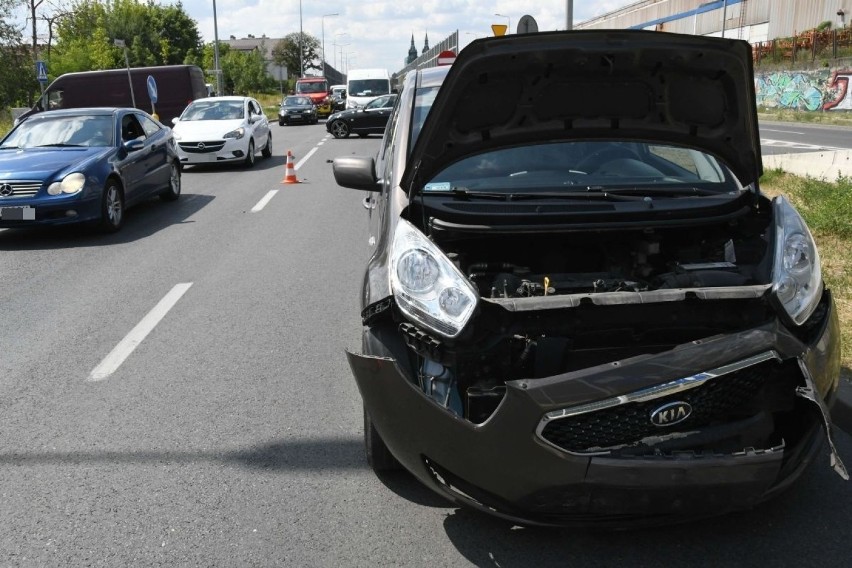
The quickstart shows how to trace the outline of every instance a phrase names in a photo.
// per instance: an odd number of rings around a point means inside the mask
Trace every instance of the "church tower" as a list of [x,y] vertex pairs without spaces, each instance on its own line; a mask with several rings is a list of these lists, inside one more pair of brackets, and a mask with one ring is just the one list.
[[423,49],[421,53],[421,55],[426,53],[429,49],[429,44],[428,35],[428,31],[425,36],[425,41]]
[[407,65],[413,62],[418,56],[416,48],[413,34],[412,33],[410,47],[408,53],[408,55],[405,60],[405,64]]

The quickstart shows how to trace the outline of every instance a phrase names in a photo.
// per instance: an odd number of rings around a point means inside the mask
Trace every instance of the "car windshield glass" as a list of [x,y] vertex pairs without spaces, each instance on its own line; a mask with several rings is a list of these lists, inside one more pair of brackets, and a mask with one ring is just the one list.
[[184,121],[213,120],[225,120],[242,119],[244,116],[244,104],[240,101],[202,101],[193,103],[186,109],[180,119]]
[[312,104],[309,98],[302,97],[287,97],[284,101],[284,106],[303,106]]
[[307,82],[305,83],[297,83],[296,88],[296,92],[301,93],[322,93],[328,91],[327,82]]
[[349,93],[353,96],[375,96],[387,94],[390,92],[389,81],[386,79],[365,79],[361,80],[353,80],[349,82]]
[[63,147],[61,146],[101,147],[113,145],[113,119],[111,115],[76,115],[68,116],[39,117],[36,119],[23,121],[2,143],[2,148]]
[[724,194],[742,189],[714,157],[698,150],[662,144],[614,141],[564,141],[552,143],[521,146],[490,151],[465,158],[444,169],[424,186],[424,193],[463,190],[467,195],[482,192],[518,195],[539,193],[614,192],[627,195],[662,195],[675,196]]

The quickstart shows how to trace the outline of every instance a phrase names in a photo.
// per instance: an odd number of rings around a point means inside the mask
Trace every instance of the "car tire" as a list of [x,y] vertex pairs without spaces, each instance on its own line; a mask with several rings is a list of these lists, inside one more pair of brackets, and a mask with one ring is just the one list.
[[262,151],[262,156],[265,158],[270,158],[272,155],[272,137],[271,132],[268,135],[267,142],[265,146]]
[[278,123],[280,127],[281,126],[285,126],[285,124],[286,124],[284,120],[279,119]]
[[101,220],[99,226],[102,231],[108,233],[116,232],[122,228],[124,217],[124,201],[122,188],[118,181],[113,178],[109,178],[106,183],[103,191],[101,201]]
[[158,197],[165,201],[175,201],[179,199],[181,191],[181,165],[177,162],[173,162],[170,166],[170,174],[169,183],[167,189],[161,192]]
[[247,151],[244,162],[244,165],[249,168],[253,166],[255,162],[255,147],[253,139],[250,139]]
[[378,473],[401,470],[402,466],[389,450],[380,435],[375,429],[367,411],[365,407],[364,412],[364,435],[365,453],[368,464],[374,472]]
[[333,136],[338,139],[342,138],[346,138],[349,136],[350,132],[349,126],[341,120],[336,120],[332,122],[329,128]]

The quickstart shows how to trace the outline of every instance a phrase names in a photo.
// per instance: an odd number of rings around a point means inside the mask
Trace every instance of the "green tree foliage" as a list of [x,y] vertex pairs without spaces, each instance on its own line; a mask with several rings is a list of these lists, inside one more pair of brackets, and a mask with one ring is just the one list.
[[[300,67],[299,44],[300,33],[296,32],[287,35],[273,47],[272,55],[275,63],[286,67],[290,77],[299,77],[301,73]],[[302,49],[304,69],[307,73],[309,69],[322,70],[320,62],[320,43],[318,39],[308,34],[302,34]]]
[[64,72],[114,68],[124,66],[124,50],[114,46],[114,39],[121,39],[125,41],[129,63],[133,67],[155,65],[179,64],[197,56],[201,48],[201,39],[195,22],[185,12],[180,2],[174,5],[160,5],[151,0],[144,2],[133,0],[115,0],[103,3],[93,0],[79,0],[57,26],[57,43],[51,55],[50,74],[55,76]]
[[21,30],[13,25],[12,11],[19,4],[19,0],[0,0],[0,108],[6,108],[10,106],[27,105],[32,103],[32,94],[39,89],[35,77],[32,55],[26,47],[22,45]]
[[[223,95],[231,94],[242,95],[275,90],[275,81],[266,73],[266,62],[263,58],[265,51],[265,46],[262,42],[260,49],[247,52],[231,49],[229,45],[219,42],[219,57],[223,80]],[[204,45],[200,55],[189,59],[187,63],[198,65],[204,70],[207,81],[215,86],[216,82],[215,75],[211,72],[215,67],[213,42]]]

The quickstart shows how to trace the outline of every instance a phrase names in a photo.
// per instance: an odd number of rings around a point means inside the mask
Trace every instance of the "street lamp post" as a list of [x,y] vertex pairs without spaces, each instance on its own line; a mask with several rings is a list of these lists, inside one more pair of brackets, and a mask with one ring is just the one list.
[[511,31],[511,21],[510,17],[502,14],[496,13],[494,15],[499,17],[503,17],[507,19],[507,34],[512,32]]
[[300,26],[299,44],[300,58],[300,77],[304,77],[304,67],[303,54],[304,50],[303,45],[303,39],[302,16],[302,4],[301,0],[300,0],[299,4]]
[[321,20],[322,24],[322,64],[323,76],[327,75],[326,74],[326,65],[324,45],[324,19],[327,17],[339,16],[338,13],[329,14],[323,15]]
[[221,97],[222,94],[221,74],[219,56],[218,35],[216,1],[213,0],[213,10],[214,32],[214,72],[216,76],[216,94]]
[[[338,43],[336,38],[343,36],[348,36],[349,34],[345,32],[340,32],[335,35],[335,39],[333,42],[333,46],[334,67],[337,68],[337,46],[349,45],[349,43],[342,44]],[[342,68],[342,60],[340,64]]]

